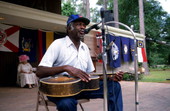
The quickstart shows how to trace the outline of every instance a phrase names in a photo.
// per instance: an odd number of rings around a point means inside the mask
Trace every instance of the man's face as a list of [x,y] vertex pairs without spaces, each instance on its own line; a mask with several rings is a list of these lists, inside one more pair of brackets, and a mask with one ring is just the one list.
[[79,39],[83,38],[85,34],[84,31],[86,27],[85,23],[84,23],[80,21],[76,21],[78,22],[74,22],[73,25],[73,29],[71,35],[73,35],[75,39]]

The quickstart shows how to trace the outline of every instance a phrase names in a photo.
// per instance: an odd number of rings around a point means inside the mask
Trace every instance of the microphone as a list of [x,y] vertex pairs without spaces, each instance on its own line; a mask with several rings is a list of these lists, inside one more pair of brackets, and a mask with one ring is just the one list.
[[100,11],[101,18],[103,19],[105,16],[104,12],[105,12],[104,8],[101,8]]
[[97,30],[101,28],[97,25],[100,23],[96,23],[98,24],[95,24],[88,28],[84,30],[84,33],[87,34],[93,29],[96,29]]

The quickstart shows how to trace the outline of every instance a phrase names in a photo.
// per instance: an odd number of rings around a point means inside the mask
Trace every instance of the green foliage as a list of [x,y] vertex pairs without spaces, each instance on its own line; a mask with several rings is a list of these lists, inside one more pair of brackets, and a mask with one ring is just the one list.
[[72,2],[65,2],[67,3],[63,3],[62,8],[62,15],[67,16],[71,15],[72,14],[76,14],[76,10],[75,12],[76,8],[70,3]]
[[82,15],[80,16],[86,16],[86,9],[84,7],[86,6],[83,6],[83,2],[82,2],[76,6],[80,8],[77,8],[77,12],[80,12],[78,13]]
[[133,76],[128,74],[124,74],[123,76],[123,80],[128,81],[134,80]]
[[[134,81],[135,79],[135,74],[131,74],[125,73],[123,76],[123,80],[128,81]],[[141,80],[143,78],[144,74],[138,74],[138,80]]]
[[80,14],[82,16],[86,16],[86,9],[83,7],[85,7],[83,3],[83,1],[79,0],[69,0],[66,2],[62,1],[62,15],[67,16],[71,15],[72,14]]
[[119,4],[118,2],[119,6],[118,5],[119,9],[119,21],[129,26],[134,25],[134,27],[135,29],[133,30],[139,30],[139,11],[138,0],[119,0]]
[[144,2],[144,7],[145,11],[144,9],[145,19],[145,27],[146,25],[145,29],[147,36],[155,39],[161,36],[159,35],[162,34],[162,27],[166,26],[165,25],[165,18],[167,13],[163,11],[162,7],[160,6],[159,2],[153,0],[149,0],[151,1]]
[[93,12],[93,14],[91,14],[91,21],[94,22],[100,22],[99,15],[100,17],[100,14],[97,8],[92,8],[91,7],[90,12]]

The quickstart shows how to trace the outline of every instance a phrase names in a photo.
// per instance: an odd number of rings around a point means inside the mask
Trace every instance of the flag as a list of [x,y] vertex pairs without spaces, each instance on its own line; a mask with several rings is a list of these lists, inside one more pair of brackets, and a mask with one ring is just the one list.
[[1,24],[0,25],[0,51],[13,52],[18,52],[19,50],[19,33],[20,27],[16,26],[12,26]]
[[134,61],[135,49],[134,39],[130,39],[129,37],[130,45],[130,57],[132,61]]
[[42,58],[45,53],[46,49],[46,32],[45,32],[38,30],[38,61],[40,62]]
[[109,43],[110,48],[108,53],[109,59],[108,58],[109,62],[110,67],[112,67],[116,68],[121,66],[121,50],[120,52],[121,48],[120,37],[116,36],[113,36],[108,34],[106,37],[107,37],[107,43]]
[[38,35],[38,34],[37,30],[33,30],[21,28],[20,30],[19,39],[19,55],[26,54],[28,57],[29,55],[30,61],[31,62],[35,62],[36,60],[36,46]]
[[144,46],[144,41],[140,40],[138,40],[137,43],[137,48],[138,58],[138,62],[147,62],[147,59]]
[[38,55],[38,61],[41,61],[42,58],[50,44],[56,39],[58,39],[66,36],[66,34],[58,33],[57,34],[53,32],[46,32],[39,30],[38,31],[38,52],[39,50]]
[[103,51],[103,40],[100,32],[97,32],[96,35],[97,41],[97,45],[98,51],[97,49],[98,58],[98,62],[101,63],[103,62],[102,59],[101,55]]
[[122,47],[121,48],[123,56],[124,63],[125,62],[129,62],[130,60],[130,39],[125,37],[121,37],[121,41],[122,45],[121,44]]
[[[103,40],[101,39],[99,39],[99,52],[100,56],[101,56],[101,55],[103,51]],[[99,58],[98,62],[102,63],[103,61],[102,62],[102,57],[100,57]]]
[[54,32],[46,32],[46,48],[47,50],[50,45],[54,40]]

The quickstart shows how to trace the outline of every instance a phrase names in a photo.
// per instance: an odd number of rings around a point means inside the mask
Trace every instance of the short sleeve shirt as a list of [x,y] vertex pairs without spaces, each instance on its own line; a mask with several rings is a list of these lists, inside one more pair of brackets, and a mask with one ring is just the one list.
[[[85,43],[81,42],[78,51],[77,49],[73,43],[67,35],[66,37],[59,39],[56,40],[50,45],[42,59],[39,65],[40,66],[54,67],[57,66],[69,65],[75,67],[84,71],[88,73],[94,71],[94,66],[92,61],[91,58],[90,54],[89,49]],[[66,72],[63,73],[67,74]]]

